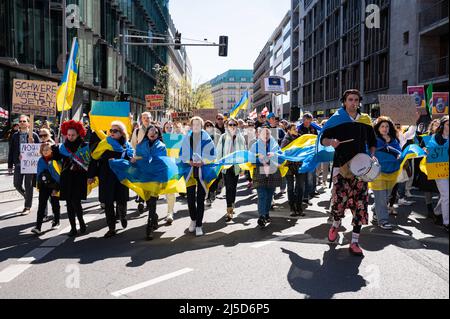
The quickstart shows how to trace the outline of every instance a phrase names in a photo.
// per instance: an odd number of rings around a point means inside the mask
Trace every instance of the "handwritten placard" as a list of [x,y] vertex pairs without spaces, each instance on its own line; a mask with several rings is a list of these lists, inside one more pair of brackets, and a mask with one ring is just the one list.
[[41,156],[39,152],[41,144],[30,144],[26,143],[28,144],[21,144],[20,146],[21,162],[21,174],[36,174],[37,172],[37,164]]
[[407,95],[379,95],[380,109],[381,115],[390,117],[394,123],[398,123],[404,125],[411,125],[416,123],[417,119],[417,109],[415,101],[413,96]]
[[193,110],[193,116],[198,116],[202,118],[205,121],[209,120],[210,121],[215,122],[216,118],[218,114],[218,110],[216,109],[200,109],[198,110]]
[[49,117],[56,117],[56,93],[59,85],[55,82],[40,81],[28,80],[14,79],[13,84],[12,111],[13,113],[18,114],[35,115]]

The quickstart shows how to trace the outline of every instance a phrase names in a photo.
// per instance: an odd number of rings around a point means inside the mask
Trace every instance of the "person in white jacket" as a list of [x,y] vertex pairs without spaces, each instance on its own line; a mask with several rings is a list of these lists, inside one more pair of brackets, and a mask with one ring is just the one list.
[[[219,159],[235,152],[247,149],[246,148],[245,138],[240,132],[238,128],[238,122],[234,119],[230,119],[228,122],[227,130],[220,138],[217,147],[217,155]],[[239,165],[235,165],[222,172],[226,188],[227,213],[226,218],[227,222],[232,220],[234,213],[234,205],[236,198],[236,193],[238,181],[240,173],[240,169]]]

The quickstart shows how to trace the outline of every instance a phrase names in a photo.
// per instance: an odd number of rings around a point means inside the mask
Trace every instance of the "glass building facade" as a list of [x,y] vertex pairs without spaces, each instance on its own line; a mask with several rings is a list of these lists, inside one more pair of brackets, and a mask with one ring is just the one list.
[[[145,103],[144,95],[150,93],[156,83],[154,67],[156,63],[162,66],[167,64],[167,47],[133,46],[122,46],[118,34],[139,35],[147,35],[150,30],[153,34],[168,35],[168,0],[0,0],[0,108],[11,111],[12,83],[14,78],[54,81],[59,83],[65,66],[64,61],[70,51],[73,36],[79,38],[80,61],[77,91],[74,103],[74,110],[82,106],[84,114],[88,112],[91,100],[114,100],[121,92],[130,94],[132,105],[132,113],[136,116],[143,110]],[[71,13],[63,9],[73,4],[78,6],[80,17],[79,28],[66,28],[65,17]],[[67,40],[63,41],[65,31]],[[12,117],[3,120],[3,124]]]

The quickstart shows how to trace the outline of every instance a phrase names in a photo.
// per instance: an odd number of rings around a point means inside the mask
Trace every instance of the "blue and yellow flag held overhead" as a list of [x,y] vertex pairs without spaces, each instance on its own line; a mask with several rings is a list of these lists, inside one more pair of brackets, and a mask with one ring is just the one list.
[[79,51],[78,38],[73,39],[72,47],[69,59],[67,63],[66,68],[56,95],[57,108],[59,112],[64,111],[70,110],[72,107],[76,89],[77,78],[78,74],[79,58]]
[[91,111],[89,114],[91,129],[96,132],[107,131],[109,130],[113,121],[120,121],[126,126],[128,134],[132,134],[132,125],[130,115],[130,102],[121,102],[99,101],[92,101]]
[[249,95],[248,91],[245,91],[239,102],[234,106],[230,112],[230,118],[236,118],[236,117],[241,110],[246,110],[249,104]]

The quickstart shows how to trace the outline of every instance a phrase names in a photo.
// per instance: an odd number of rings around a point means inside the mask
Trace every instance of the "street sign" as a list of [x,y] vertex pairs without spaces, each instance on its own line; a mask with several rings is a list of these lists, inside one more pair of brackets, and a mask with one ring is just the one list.
[[56,117],[56,93],[58,89],[58,85],[56,82],[28,80],[14,79],[13,84],[12,113],[18,114],[35,115],[47,117]]
[[263,85],[264,93],[272,93],[285,94],[287,93],[287,89],[286,82],[285,78],[278,76],[268,76],[270,77],[265,77],[263,80]]

